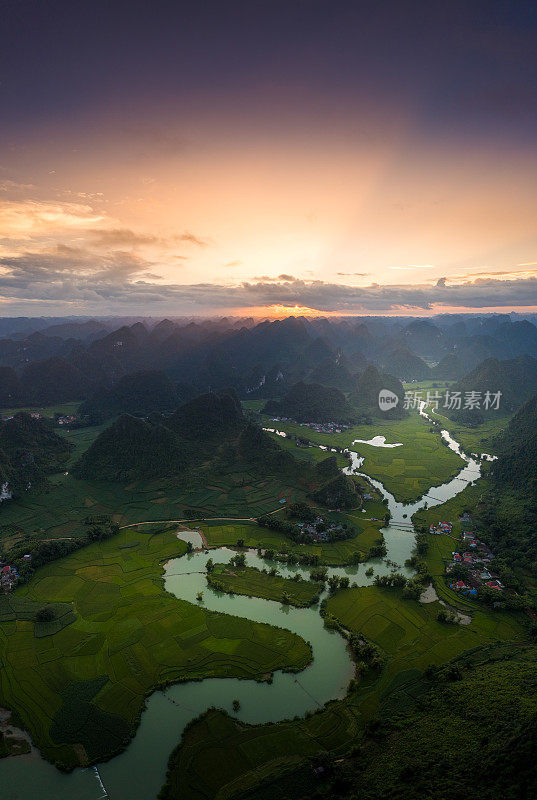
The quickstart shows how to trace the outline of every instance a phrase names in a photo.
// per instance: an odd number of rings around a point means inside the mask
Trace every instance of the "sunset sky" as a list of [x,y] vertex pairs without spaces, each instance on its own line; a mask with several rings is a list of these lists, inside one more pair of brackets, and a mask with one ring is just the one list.
[[434,313],[445,310],[537,310],[537,3],[520,1],[404,2],[317,0],[255,0],[210,2],[6,0],[0,4],[0,316],[51,314],[284,314],[293,311],[328,314]]

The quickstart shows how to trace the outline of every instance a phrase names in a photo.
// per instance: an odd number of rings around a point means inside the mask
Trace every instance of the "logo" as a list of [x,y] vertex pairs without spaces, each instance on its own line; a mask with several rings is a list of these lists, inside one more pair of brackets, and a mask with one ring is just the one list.
[[389,390],[385,389],[381,389],[379,393],[378,401],[379,407],[382,411],[387,411],[397,406],[399,399],[397,395]]

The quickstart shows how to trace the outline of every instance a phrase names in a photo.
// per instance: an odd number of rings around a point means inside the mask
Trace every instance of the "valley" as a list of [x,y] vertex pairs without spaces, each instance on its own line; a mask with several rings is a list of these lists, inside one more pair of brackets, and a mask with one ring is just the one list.
[[[414,541],[405,508],[380,481],[374,481],[393,518],[391,526],[362,519],[378,500],[364,501],[364,511],[348,512],[359,528],[356,542],[363,542],[368,527],[385,541],[386,559],[374,558],[361,565],[335,566],[354,541],[294,546],[283,534],[262,528],[247,519],[181,521],[194,532],[184,538],[201,546],[201,532],[210,551],[188,552],[175,523],[166,524],[166,501],[148,512],[145,497],[130,486],[127,491],[137,493],[136,503],[113,506],[119,492],[60,476],[45,499],[80,483],[78,523],[83,528],[83,515],[109,512],[117,523],[128,526],[106,543],[94,544],[42,568],[15,596],[36,603],[64,603],[73,607],[74,617],[61,630],[36,640],[31,619],[18,618],[16,609],[0,623],[6,667],[1,696],[30,730],[43,755],[69,768],[124,748],[138,726],[134,740],[121,755],[99,765],[99,776],[112,799],[129,787],[129,797],[151,800],[164,780],[166,757],[179,738],[178,726],[205,712],[211,702],[246,723],[266,726],[243,731],[247,741],[255,734],[264,745],[255,762],[245,760],[229,771],[229,756],[220,753],[203,775],[192,765],[195,785],[182,786],[181,796],[212,796],[225,785],[242,791],[266,774],[272,778],[299,766],[305,758],[328,751],[343,752],[403,681],[411,684],[428,664],[443,664],[463,652],[495,642],[524,639],[523,630],[512,616],[464,605],[457,596],[447,598],[450,606],[462,607],[472,615],[470,625],[446,626],[436,620],[439,604],[403,599],[400,591],[373,586],[375,576],[391,576],[394,564],[410,578],[414,570],[403,565],[412,556]],[[307,605],[319,591],[308,579],[311,568],[287,561],[293,552],[327,565],[325,578],[342,577],[355,588],[341,589],[322,604],[346,631],[359,631],[382,655],[381,675],[366,664],[353,682],[354,668],[340,633],[325,627],[316,607],[293,609],[293,595],[282,605],[283,592],[300,576],[297,587],[313,587],[296,602]],[[76,785],[80,797],[98,798],[98,782],[90,771],[82,782],[78,770],[62,779],[33,753],[6,761],[0,768],[10,783],[22,786],[39,774],[44,798],[66,798]],[[410,449],[410,431],[423,431],[422,441],[438,439],[418,420],[386,422],[382,435],[401,442],[403,452]],[[245,552],[247,574],[233,568],[223,595],[218,585],[227,572],[221,564],[238,552]],[[73,519],[58,520],[58,502],[50,504],[50,531],[58,535]],[[207,558],[216,561],[216,587],[204,580]],[[92,712],[67,735],[75,707]],[[449,471],[443,473],[455,501],[466,482],[451,482]],[[425,557],[437,586],[441,579],[435,567],[435,547]],[[199,725],[218,725],[223,734],[228,722],[210,714]],[[26,499],[10,508],[21,527]],[[324,635],[332,638],[328,668],[321,643]],[[71,676],[69,693],[58,693],[62,673]],[[283,553],[276,562],[260,558],[255,551]],[[172,770],[163,793],[165,798],[176,778]],[[37,694],[22,693],[18,684],[36,687]],[[297,721],[278,724],[279,719],[297,714]],[[270,510],[282,514],[282,510],[273,496]],[[389,480],[378,464],[368,469]],[[370,452],[394,450],[361,444]],[[100,499],[91,505],[86,502],[90,491]],[[283,670],[298,671],[298,684]],[[428,502],[409,504],[410,514]],[[237,697],[240,709],[231,712],[232,698]],[[24,512],[35,520],[35,504]],[[164,590],[162,595],[160,564],[164,564]],[[273,674],[269,683],[250,682]],[[74,749],[67,743],[69,734],[78,741]],[[351,430],[345,436],[357,438],[361,430]],[[161,693],[164,684],[182,683]],[[381,434],[367,425],[369,437]],[[366,474],[367,455],[359,467]]]

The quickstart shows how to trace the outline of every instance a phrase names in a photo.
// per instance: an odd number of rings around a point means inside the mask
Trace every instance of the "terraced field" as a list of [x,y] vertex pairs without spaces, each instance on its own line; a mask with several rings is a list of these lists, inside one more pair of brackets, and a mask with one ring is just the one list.
[[222,586],[224,591],[249,596],[253,596],[281,602],[285,592],[289,604],[299,607],[307,607],[317,600],[320,592],[321,585],[307,580],[293,580],[279,576],[272,576],[255,568],[249,567],[239,568],[217,563],[213,572],[208,575],[208,583],[214,588]]
[[[128,529],[105,543],[95,544],[40,569],[26,586],[20,587],[0,609],[0,704],[15,708],[45,757],[67,768],[105,758],[123,747],[135,730],[146,696],[157,687],[173,682],[213,677],[259,678],[279,668],[302,669],[311,659],[311,650],[301,638],[288,631],[209,611],[164,593],[162,586],[162,562],[184,553],[187,546],[170,533],[146,534]],[[45,630],[33,621],[34,609],[53,603],[59,624]]]

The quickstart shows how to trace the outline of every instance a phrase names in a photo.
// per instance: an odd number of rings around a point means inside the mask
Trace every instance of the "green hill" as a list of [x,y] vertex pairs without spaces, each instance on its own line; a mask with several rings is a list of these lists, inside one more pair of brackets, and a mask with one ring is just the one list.
[[[400,380],[387,373],[381,373],[375,366],[370,366],[358,377],[355,391],[350,395],[349,400],[359,415],[387,418],[400,418],[407,415],[403,407],[404,395],[404,390]],[[379,394],[381,390],[388,390],[396,394],[399,399],[397,406],[387,411],[381,411],[379,407]]]
[[181,403],[190,399],[192,392],[188,387],[177,384],[170,380],[162,371],[140,371],[124,375],[112,388],[101,388],[90,398],[81,405],[78,412],[80,417],[87,417],[95,423],[120,414],[129,414],[146,415],[153,412],[164,412],[173,410]]
[[175,474],[183,470],[188,462],[187,453],[173,433],[162,424],[156,424],[125,414],[107,429],[103,431],[73,468],[73,473],[77,478],[86,479],[120,481],[128,481],[144,478],[162,477]]
[[20,412],[10,419],[0,423],[0,484],[7,483],[9,490],[14,496],[31,488],[36,488],[44,482],[46,475],[62,468],[68,458],[72,445],[64,438],[56,434],[52,429],[48,421],[33,418],[28,413]]
[[490,474],[491,489],[483,497],[478,507],[476,516],[481,536],[492,548],[495,554],[511,566],[521,566],[537,577],[537,502],[536,498],[537,484],[537,473],[535,467],[537,455],[537,394],[523,406],[512,419],[504,433],[498,437],[495,443],[495,450],[499,460],[493,463]]
[[[516,358],[507,360],[499,360],[495,358],[488,358],[452,386],[450,392],[461,392],[464,407],[465,394],[469,392],[479,392],[481,401],[479,409],[471,410],[465,409],[449,411],[446,413],[455,420],[465,424],[478,424],[485,418],[512,413],[537,392],[537,360],[527,355],[521,355]],[[487,410],[484,401],[487,392],[493,394],[501,391],[499,406],[496,410],[493,403]]]
[[225,392],[220,394],[205,394],[180,407],[168,418],[161,416],[151,420],[144,420],[128,415],[123,415],[99,435],[72,470],[75,477],[82,479],[126,482],[134,480],[174,476],[202,468],[216,473],[239,464],[257,464],[264,469],[285,470],[300,469],[293,457],[285,451],[262,430],[248,422],[234,393]]
[[351,419],[352,411],[343,393],[337,388],[324,386],[320,384],[299,382],[293,386],[285,396],[280,401],[272,400],[268,401],[262,412],[275,416],[285,416],[301,422],[322,422],[337,421],[341,422]]

